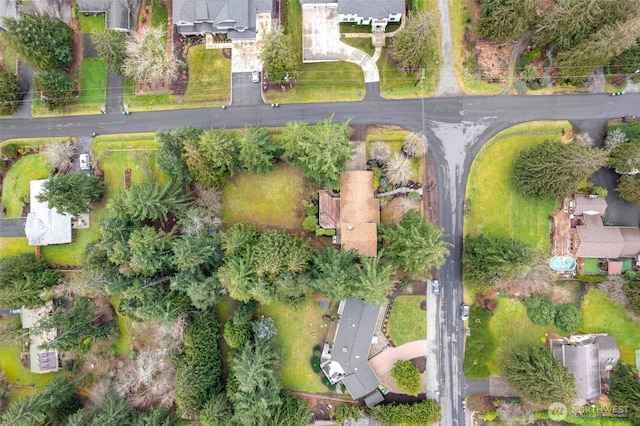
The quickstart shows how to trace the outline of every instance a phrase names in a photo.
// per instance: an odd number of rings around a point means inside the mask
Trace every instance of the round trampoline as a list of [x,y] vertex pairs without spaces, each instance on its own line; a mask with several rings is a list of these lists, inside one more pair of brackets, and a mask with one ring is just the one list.
[[549,263],[550,267],[554,270],[560,272],[569,272],[574,270],[576,266],[576,262],[575,258],[567,256],[556,256],[551,259]]

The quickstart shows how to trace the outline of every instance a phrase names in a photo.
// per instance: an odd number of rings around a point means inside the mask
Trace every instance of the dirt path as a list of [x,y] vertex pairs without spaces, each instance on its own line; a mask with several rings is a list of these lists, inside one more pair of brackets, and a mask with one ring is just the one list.
[[513,92],[513,88],[514,82],[517,78],[516,71],[517,67],[520,57],[531,40],[531,35],[525,34],[518,39],[516,43],[511,52],[508,67],[506,79],[506,83],[502,93],[505,94],[510,94]]
[[452,53],[452,44],[448,0],[439,0],[438,3],[440,11],[441,37],[442,42],[441,53],[440,78],[437,96],[449,96],[461,93],[455,74],[454,69]]

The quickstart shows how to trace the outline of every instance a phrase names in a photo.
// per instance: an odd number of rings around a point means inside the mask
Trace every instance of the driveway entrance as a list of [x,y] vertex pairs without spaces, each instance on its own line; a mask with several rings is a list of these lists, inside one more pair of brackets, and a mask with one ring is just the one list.
[[363,69],[365,83],[379,82],[380,78],[376,64],[371,57],[362,51],[340,41],[339,20],[336,3],[317,4],[302,4],[303,42],[303,62],[314,62],[345,61],[355,63]]

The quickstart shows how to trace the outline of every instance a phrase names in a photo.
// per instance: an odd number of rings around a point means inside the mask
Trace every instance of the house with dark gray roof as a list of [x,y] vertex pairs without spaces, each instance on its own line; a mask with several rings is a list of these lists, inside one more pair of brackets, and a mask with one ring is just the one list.
[[379,393],[378,388],[380,381],[368,362],[370,349],[373,339],[378,316],[380,312],[380,306],[366,303],[362,300],[346,299],[341,302],[338,311],[340,319],[332,342],[325,343],[321,360],[321,367],[324,374],[332,384],[343,383],[353,399],[366,398],[372,404],[379,402],[379,397],[374,393]]
[[231,40],[255,39],[257,34],[256,17],[258,13],[272,13],[272,0],[173,0],[172,7],[173,22],[181,35],[203,35],[207,33],[224,34]]
[[79,13],[96,14],[105,13],[106,28],[126,32],[131,31],[133,19],[132,14],[135,9],[138,0],[77,0],[77,5]]
[[326,7],[330,5],[335,8],[337,4],[339,21],[343,23],[351,23],[359,25],[371,25],[373,32],[384,32],[388,23],[396,23],[400,22],[405,12],[405,4],[404,0],[327,0],[323,1],[315,0],[298,0],[306,7]]
[[602,394],[601,381],[616,367],[620,357],[620,353],[615,338],[605,333],[589,333],[587,334],[574,334],[567,338],[554,338],[549,341],[550,349],[554,357],[574,375],[576,382],[576,394],[579,405],[583,405],[589,401],[593,400]]

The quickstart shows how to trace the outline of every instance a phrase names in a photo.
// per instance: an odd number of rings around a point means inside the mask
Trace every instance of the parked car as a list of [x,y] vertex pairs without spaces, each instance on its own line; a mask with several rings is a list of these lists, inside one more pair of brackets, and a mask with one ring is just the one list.
[[433,290],[433,294],[435,295],[439,295],[440,293],[440,284],[438,280],[434,280],[432,283]]
[[80,164],[80,169],[83,170],[90,170],[90,161],[89,154],[81,154],[79,158]]
[[460,309],[460,317],[462,321],[468,321],[469,319],[469,305],[465,304],[461,304]]
[[260,75],[258,70],[253,70],[252,73],[252,80],[254,83],[258,83],[260,80]]

